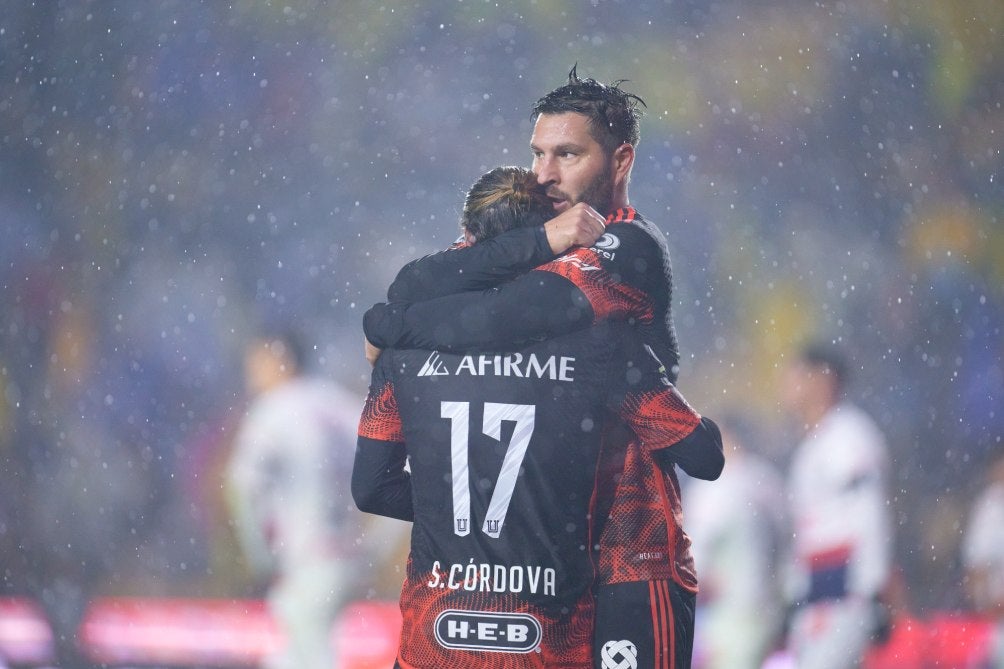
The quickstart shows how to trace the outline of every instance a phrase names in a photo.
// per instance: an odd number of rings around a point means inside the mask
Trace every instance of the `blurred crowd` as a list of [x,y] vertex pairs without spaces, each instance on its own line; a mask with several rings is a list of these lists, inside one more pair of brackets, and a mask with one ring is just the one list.
[[[260,595],[263,587],[243,563],[224,498],[223,470],[248,399],[241,378],[241,349],[263,324],[291,323],[308,336],[318,371],[362,398],[368,379],[359,321],[404,261],[446,246],[457,236],[462,193],[480,173],[498,164],[529,165],[530,103],[563,80],[574,62],[582,76],[619,81],[648,104],[632,184],[632,204],[663,229],[673,251],[676,323],[683,356],[679,386],[708,413],[738,413],[757,437],[744,446],[784,470],[797,437],[778,401],[779,371],[802,340],[830,338],[852,354],[851,396],[875,419],[889,442],[895,555],[914,612],[969,607],[960,560],[963,529],[991,455],[1004,447],[1004,189],[1000,186],[1004,127],[1004,8],[994,0],[795,2],[641,2],[389,3],[260,0],[247,3],[9,2],[0,20],[0,593],[30,593],[70,620],[93,594]],[[395,597],[399,581],[374,573],[358,595]]]

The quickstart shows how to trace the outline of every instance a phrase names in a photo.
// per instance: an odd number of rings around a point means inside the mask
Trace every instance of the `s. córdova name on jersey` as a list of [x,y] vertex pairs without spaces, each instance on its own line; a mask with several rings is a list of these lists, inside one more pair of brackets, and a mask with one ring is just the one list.
[[444,588],[471,592],[520,593],[528,592],[534,594],[556,596],[557,575],[555,568],[529,565],[511,565],[476,563],[472,559],[466,564],[456,563],[445,567],[439,560],[435,560],[429,573],[431,579],[425,583],[428,588]]
[[573,381],[575,358],[570,356],[538,356],[532,353],[526,356],[520,352],[505,354],[472,354],[464,355],[455,369],[451,370],[438,352],[433,351],[418,372],[417,377],[454,376],[491,376],[536,379],[569,382]]

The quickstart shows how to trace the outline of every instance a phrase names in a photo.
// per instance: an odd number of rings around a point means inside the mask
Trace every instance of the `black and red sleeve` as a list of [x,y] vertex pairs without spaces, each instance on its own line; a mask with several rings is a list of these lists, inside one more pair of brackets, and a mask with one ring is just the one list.
[[664,471],[678,465],[691,477],[713,480],[719,476],[724,466],[723,446],[719,429],[711,419],[702,416],[692,408],[675,386],[670,383],[660,362],[646,345],[628,335],[625,339],[623,364],[615,365],[614,375],[609,386],[620,418],[628,425]]
[[485,290],[526,272],[554,258],[543,225],[515,229],[473,245],[456,244],[449,249],[411,261],[402,268],[388,290],[388,301],[393,302],[416,302],[456,293]]
[[413,520],[413,512],[410,475],[405,467],[407,456],[401,419],[399,414],[392,380],[388,372],[392,352],[386,352],[378,361],[372,375],[371,384],[360,421],[351,482],[353,500],[361,511],[408,521]]
[[643,230],[629,223],[609,226],[604,243],[590,248],[577,248],[494,289],[445,296],[423,302],[377,304],[364,315],[364,332],[375,346],[463,351],[472,350],[500,350],[578,330],[603,320],[621,320],[643,325],[653,321],[655,303],[649,293],[651,284],[664,279],[652,277],[656,273],[663,274],[659,251]]
[[700,423],[689,435],[671,447],[653,451],[653,456],[660,468],[664,471],[677,464],[688,476],[704,480],[715,480],[720,476],[725,464],[723,444],[720,429],[712,419],[702,415]]

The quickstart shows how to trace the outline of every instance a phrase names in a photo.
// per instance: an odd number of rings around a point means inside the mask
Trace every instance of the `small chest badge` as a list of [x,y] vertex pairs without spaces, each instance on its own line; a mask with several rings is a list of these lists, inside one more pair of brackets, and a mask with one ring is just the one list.
[[594,248],[610,251],[617,249],[620,245],[620,241],[618,237],[608,232],[602,235],[593,245]]

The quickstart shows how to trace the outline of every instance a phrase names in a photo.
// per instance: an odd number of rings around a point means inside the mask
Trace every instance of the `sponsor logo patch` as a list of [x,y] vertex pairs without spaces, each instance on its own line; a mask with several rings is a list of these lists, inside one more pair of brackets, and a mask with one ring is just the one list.
[[594,243],[593,248],[611,251],[619,248],[621,243],[618,237],[608,232],[605,233]]
[[435,635],[438,643],[445,648],[518,653],[526,653],[535,649],[541,643],[542,629],[537,619],[528,614],[480,612],[453,610],[445,610],[437,616],[434,625]]
[[570,382],[574,380],[575,364],[576,359],[572,356],[551,355],[546,357],[533,354],[513,353],[505,355],[482,354],[478,355],[471,354],[461,357],[455,368],[451,371],[438,352],[433,351],[416,373],[417,377],[452,376],[498,376]]

